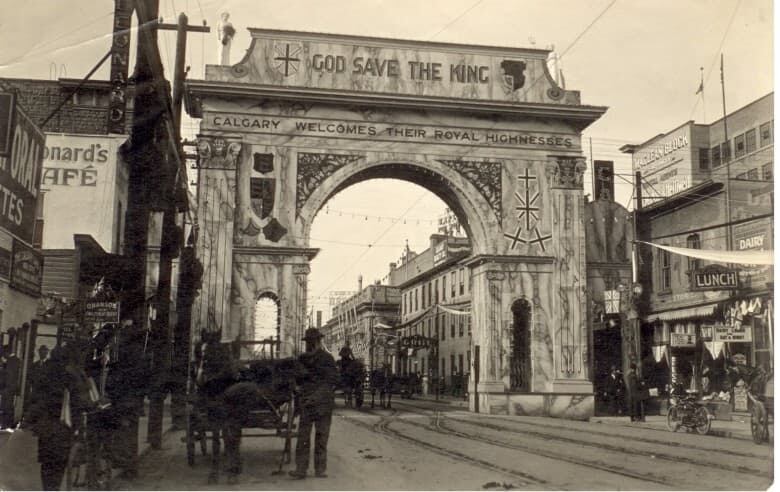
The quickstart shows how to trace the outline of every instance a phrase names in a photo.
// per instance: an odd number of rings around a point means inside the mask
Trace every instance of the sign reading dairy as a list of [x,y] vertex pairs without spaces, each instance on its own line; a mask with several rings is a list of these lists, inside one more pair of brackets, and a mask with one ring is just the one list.
[[70,249],[74,247],[73,234],[90,234],[107,252],[118,252],[120,247],[122,227],[126,210],[128,173],[126,165],[118,156],[117,150],[126,137],[48,134],[46,147],[43,153],[44,163],[41,185],[45,191],[43,248],[60,249]]
[[16,105],[11,136],[10,157],[0,157],[0,227],[26,242],[31,244],[33,240],[36,208],[40,187],[41,168],[46,138],[33,121]]

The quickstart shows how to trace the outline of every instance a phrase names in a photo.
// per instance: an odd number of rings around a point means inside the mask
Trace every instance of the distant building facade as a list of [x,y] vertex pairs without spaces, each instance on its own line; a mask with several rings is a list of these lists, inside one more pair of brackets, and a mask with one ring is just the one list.
[[[463,262],[471,253],[470,239],[437,234],[430,237],[430,247],[418,254],[405,250],[400,263],[390,265],[389,283],[400,288],[401,302],[400,306],[401,320],[398,329],[400,350],[396,371],[401,374],[417,374],[429,381],[429,393],[434,391],[433,383],[437,381],[446,390],[464,391],[472,363],[472,334],[470,269]],[[404,347],[404,340],[416,336],[435,341],[435,348]]]

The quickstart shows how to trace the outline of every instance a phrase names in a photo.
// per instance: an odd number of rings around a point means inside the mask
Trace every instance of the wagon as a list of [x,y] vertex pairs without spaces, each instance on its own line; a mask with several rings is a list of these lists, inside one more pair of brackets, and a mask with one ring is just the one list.
[[[239,380],[256,382],[265,391],[260,404],[252,408],[240,423],[242,431],[241,437],[279,437],[285,441],[278,468],[291,462],[292,439],[297,436],[295,419],[298,413],[295,393],[294,374],[290,373],[290,384],[283,385],[285,391],[274,394],[272,390],[279,387],[273,379],[273,371],[286,361],[277,357],[278,340],[263,340],[261,341],[244,341],[232,342],[234,354],[238,355],[242,346],[263,345],[270,348],[268,358],[240,360],[240,375]],[[200,447],[203,455],[207,453],[206,433],[208,426],[206,399],[198,393],[192,373],[189,382],[189,395],[187,407],[186,434],[187,461],[190,466],[195,465],[196,443],[200,443]],[[243,429],[253,429],[246,434]]]

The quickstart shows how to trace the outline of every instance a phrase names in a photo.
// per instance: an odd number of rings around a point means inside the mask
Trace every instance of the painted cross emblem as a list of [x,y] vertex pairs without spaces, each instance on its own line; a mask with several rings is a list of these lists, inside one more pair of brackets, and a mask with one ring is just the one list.
[[[540,219],[539,213],[541,208],[536,204],[541,194],[537,191],[532,194],[531,186],[533,182],[538,182],[538,178],[534,175],[529,173],[529,169],[527,168],[522,172],[524,173],[517,176],[518,181],[523,189],[514,193],[514,196],[517,201],[517,205],[515,209],[517,213],[518,225],[514,233],[505,233],[502,235],[510,241],[510,249],[516,249],[520,244],[527,245],[532,245],[536,244],[541,248],[542,252],[546,252],[546,241],[551,240],[552,235],[547,235],[543,236],[539,231],[537,224]],[[523,237],[523,224],[525,229],[531,236]]]
[[298,56],[303,48],[299,45],[290,45],[288,42],[283,45],[277,43],[274,47],[275,56],[273,60],[275,69],[280,72],[286,77],[290,75],[298,72],[299,66],[301,60]]

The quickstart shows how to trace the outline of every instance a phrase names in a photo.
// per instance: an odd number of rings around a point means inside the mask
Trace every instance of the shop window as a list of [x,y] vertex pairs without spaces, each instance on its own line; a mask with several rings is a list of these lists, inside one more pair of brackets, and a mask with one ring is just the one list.
[[709,148],[699,148],[699,170],[709,170]]
[[767,163],[762,166],[762,179],[766,181],[772,181],[773,179],[773,163],[769,162],[771,163]]
[[458,354],[458,374],[463,376],[464,372],[464,359],[463,354]]
[[711,159],[712,167],[715,168],[721,165],[721,162],[720,147],[716,145],[716,146],[712,147],[711,152]]
[[456,355],[452,354],[450,356],[450,368],[452,372],[452,376],[456,374],[456,369],[457,367],[455,361],[455,356]]
[[735,158],[738,158],[746,154],[745,141],[745,135],[743,134],[735,137],[734,140]]
[[671,290],[671,253],[663,250],[658,250],[659,255],[660,275],[659,279],[660,283],[661,291]]
[[747,176],[748,180],[752,180],[757,181],[759,180],[759,172],[757,168],[753,168],[748,171]]
[[757,147],[756,144],[756,129],[751,129],[745,133],[745,141],[746,153],[749,154],[755,151]]
[[[686,242],[686,247],[692,249],[701,249],[701,242],[699,234],[692,234],[687,237]],[[692,257],[688,257],[688,272],[690,273],[700,268],[700,260]]]
[[729,143],[730,142],[723,142],[721,145],[721,156],[723,163],[727,163],[727,162],[731,161],[731,149]]
[[456,272],[452,271],[450,275],[451,291],[451,297],[455,297],[457,295],[456,292]]
[[760,125],[760,147],[764,147],[773,143],[773,122],[768,122]]

